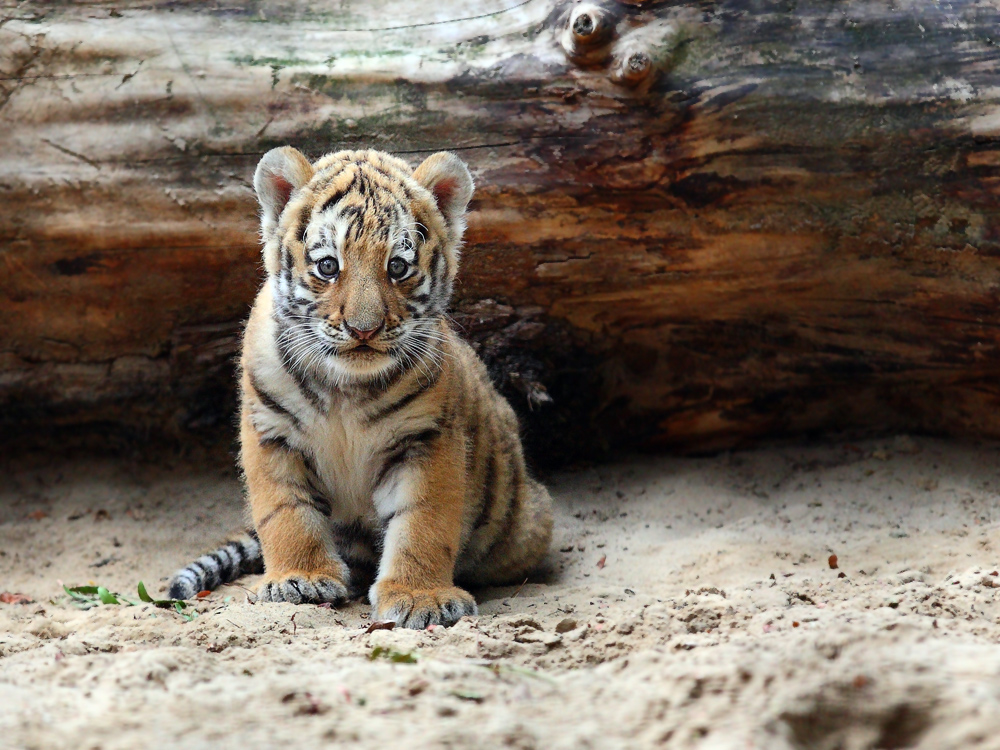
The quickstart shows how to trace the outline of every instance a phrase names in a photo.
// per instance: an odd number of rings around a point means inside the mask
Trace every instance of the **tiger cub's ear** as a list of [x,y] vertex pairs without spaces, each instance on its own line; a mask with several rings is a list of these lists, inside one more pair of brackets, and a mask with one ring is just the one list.
[[254,186],[262,211],[262,234],[265,241],[269,239],[276,227],[281,213],[295,190],[302,187],[312,178],[314,171],[312,166],[302,153],[294,148],[288,146],[273,149],[264,155],[258,165],[254,177]]
[[456,242],[460,240],[465,228],[465,212],[474,190],[473,179],[465,163],[451,152],[438,152],[427,158],[414,172],[413,176],[416,181],[431,192],[452,233],[452,240]]

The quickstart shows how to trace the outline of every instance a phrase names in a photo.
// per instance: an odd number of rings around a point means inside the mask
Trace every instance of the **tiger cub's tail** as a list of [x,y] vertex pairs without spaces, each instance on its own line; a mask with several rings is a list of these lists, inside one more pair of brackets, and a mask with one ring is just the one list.
[[169,585],[169,598],[182,600],[194,598],[201,591],[214,589],[221,585],[234,581],[246,574],[258,574],[264,572],[264,563],[259,539],[255,531],[249,529],[245,535],[236,540],[229,541],[216,550],[202,556],[174,574]]

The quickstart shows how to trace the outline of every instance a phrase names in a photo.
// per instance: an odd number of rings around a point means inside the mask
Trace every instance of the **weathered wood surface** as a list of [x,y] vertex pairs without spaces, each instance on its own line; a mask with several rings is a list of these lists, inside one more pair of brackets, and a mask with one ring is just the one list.
[[[549,458],[624,440],[707,449],[762,435],[827,428],[915,429],[1000,437],[1000,207],[1000,9],[997,2],[771,2],[607,3],[604,19],[616,33],[589,47],[568,33],[581,10],[553,0],[202,3],[198,2],[14,3],[6,1],[0,16],[0,428],[27,433],[52,424],[122,423],[173,436],[227,422],[232,403],[231,365],[240,323],[260,279],[254,199],[248,182],[257,158],[272,146],[290,143],[314,157],[338,148],[371,145],[419,159],[427,152],[453,148],[468,161],[478,181],[455,314],[525,412],[531,437]],[[600,35],[600,12],[576,29]]]

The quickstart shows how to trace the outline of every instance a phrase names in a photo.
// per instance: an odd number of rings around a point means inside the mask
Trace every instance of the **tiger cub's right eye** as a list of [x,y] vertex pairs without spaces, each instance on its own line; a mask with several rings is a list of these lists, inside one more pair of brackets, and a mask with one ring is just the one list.
[[410,267],[408,263],[401,258],[393,258],[389,261],[388,268],[388,274],[391,279],[398,281],[405,277]]
[[321,259],[317,264],[317,272],[319,276],[325,279],[331,279],[338,275],[339,271],[339,262],[334,258],[329,257]]

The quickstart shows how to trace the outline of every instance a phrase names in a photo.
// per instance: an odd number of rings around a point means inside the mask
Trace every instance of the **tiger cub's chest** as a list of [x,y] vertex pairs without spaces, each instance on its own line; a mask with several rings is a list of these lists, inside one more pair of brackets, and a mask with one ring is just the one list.
[[392,429],[387,425],[369,423],[358,410],[349,404],[333,406],[328,414],[312,422],[304,431],[303,438],[322,492],[331,505],[331,519],[340,522],[351,522],[361,519],[374,519],[373,492],[375,478],[379,471],[386,446],[392,439]]

